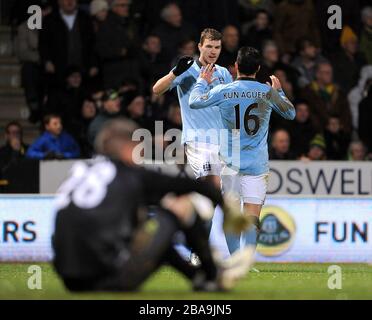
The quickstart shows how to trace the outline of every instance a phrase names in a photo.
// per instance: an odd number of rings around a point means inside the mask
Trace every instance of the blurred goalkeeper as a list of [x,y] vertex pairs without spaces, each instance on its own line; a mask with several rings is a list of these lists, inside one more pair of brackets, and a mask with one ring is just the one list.
[[[231,207],[212,184],[196,182],[191,179],[170,177],[135,166],[132,155],[137,142],[132,142],[132,134],[137,129],[136,125],[128,120],[114,120],[105,124],[95,140],[96,152],[102,155],[89,163],[78,162],[74,165],[70,176],[60,187],[56,201],[57,211],[53,241],[55,269],[62,278],[66,287],[72,291],[135,291],[156,270],[163,264],[169,264],[185,275],[192,282],[194,290],[216,291],[230,289],[238,278],[246,272],[252,262],[252,254],[237,255],[231,259],[217,264],[208,243],[208,236],[197,210],[206,203],[206,197],[224,209],[226,226],[238,232],[247,227],[247,220],[242,219],[238,208]],[[201,265],[197,267],[192,266],[183,259],[174,248],[174,234],[180,230],[184,233],[188,242],[200,257]],[[156,206],[149,210],[150,205]],[[149,217],[149,212],[155,213]]]

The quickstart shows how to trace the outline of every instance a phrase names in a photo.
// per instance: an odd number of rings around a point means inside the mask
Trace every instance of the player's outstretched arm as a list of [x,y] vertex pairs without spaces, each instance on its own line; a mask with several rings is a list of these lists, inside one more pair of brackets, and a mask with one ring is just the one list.
[[157,81],[153,87],[153,93],[157,95],[161,95],[167,91],[170,87],[172,83],[176,78],[176,77],[172,71],[171,72],[163,77]]
[[[295,113],[296,115],[295,109],[293,105],[287,97],[282,89],[280,82],[278,78],[274,76],[270,76],[270,77],[272,81],[271,89],[269,92],[269,101],[273,109],[284,118],[289,120],[293,120],[295,117]],[[269,83],[266,84],[270,85]]]
[[222,100],[222,85],[218,85],[209,91],[209,84],[213,82],[216,79],[212,77],[215,70],[215,66],[209,65],[202,69],[199,77],[196,84],[191,92],[189,100],[189,104],[190,108],[194,109],[198,109],[210,107],[218,105]]
[[153,204],[157,203],[168,193],[172,193],[178,196],[194,192],[196,192],[210,199],[215,205],[219,205],[222,207],[224,204],[223,198],[220,191],[209,182],[202,182],[193,180],[189,178],[173,177],[148,170],[142,169],[142,178],[144,189],[144,195],[147,195],[145,200],[147,204]]
[[194,61],[193,57],[189,56],[184,56],[179,59],[179,60],[175,68],[168,74],[157,81],[153,87],[153,92],[158,95],[160,95],[167,91],[171,86],[174,80],[190,68]]

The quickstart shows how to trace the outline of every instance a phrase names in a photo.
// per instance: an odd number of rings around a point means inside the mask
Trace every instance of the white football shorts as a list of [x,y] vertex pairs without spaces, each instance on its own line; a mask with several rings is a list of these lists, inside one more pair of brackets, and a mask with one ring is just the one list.
[[235,194],[241,198],[244,203],[263,205],[265,201],[268,184],[269,173],[262,174],[257,176],[253,176],[240,173],[233,170],[229,168],[225,165],[222,170],[221,173],[222,189],[223,193]]
[[221,170],[221,162],[219,156],[219,146],[213,144],[198,142],[187,142],[185,147],[187,159],[197,179],[202,177],[214,175],[216,176],[220,176]]

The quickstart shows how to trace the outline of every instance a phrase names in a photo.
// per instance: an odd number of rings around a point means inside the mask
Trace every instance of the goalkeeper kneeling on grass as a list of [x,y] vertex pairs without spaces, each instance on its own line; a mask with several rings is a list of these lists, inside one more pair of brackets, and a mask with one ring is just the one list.
[[[135,165],[132,156],[138,142],[132,141],[132,134],[138,127],[130,120],[114,120],[105,124],[95,140],[96,152],[101,155],[89,163],[80,161],[73,166],[70,177],[60,186],[56,201],[57,212],[53,237],[54,259],[54,267],[68,289],[72,291],[130,291],[138,289],[149,276],[164,264],[170,265],[182,273],[192,282],[194,290],[216,291],[231,289],[237,280],[246,274],[252,262],[253,254],[239,254],[233,259],[219,263],[213,256],[208,241],[208,236],[198,212],[207,198],[224,209],[225,218],[230,229],[239,232],[247,227],[248,221],[239,214],[239,209],[231,206],[213,185],[184,178],[174,178],[144,169]],[[197,267],[191,265],[180,256],[174,248],[174,234],[182,230],[186,239],[200,257],[201,265]],[[150,215],[149,205],[155,206]]]

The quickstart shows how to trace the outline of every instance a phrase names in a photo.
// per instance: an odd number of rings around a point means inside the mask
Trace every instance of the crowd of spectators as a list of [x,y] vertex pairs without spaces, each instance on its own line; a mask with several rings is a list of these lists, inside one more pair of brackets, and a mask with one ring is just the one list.
[[[272,73],[279,78],[286,94],[296,107],[296,118],[292,122],[283,120],[273,114],[270,129],[270,159],[291,160],[297,159],[318,160],[372,160],[372,127],[369,122],[372,111],[372,7],[364,0],[221,0],[217,1],[205,0],[172,1],[162,0],[57,0],[39,0],[43,15],[42,30],[29,30],[25,22],[28,3],[38,1],[16,0],[11,24],[17,27],[16,52],[22,64],[22,81],[30,114],[29,121],[43,124],[44,134],[25,152],[25,146],[15,142],[12,131],[22,131],[17,123],[12,123],[6,128],[7,148],[13,156],[52,158],[90,157],[92,153],[92,142],[103,121],[118,116],[125,116],[134,120],[142,127],[154,132],[154,120],[163,121],[165,129],[182,127],[180,112],[175,91],[159,97],[152,94],[151,87],[158,78],[166,74],[182,55],[198,56],[197,45],[201,30],[208,26],[222,31],[222,50],[218,62],[236,76],[234,65],[237,51],[243,45],[253,46],[262,51],[262,66],[257,76],[259,81],[267,82]],[[342,30],[330,30],[327,26],[329,16],[326,9],[335,2],[342,8]],[[50,133],[50,119],[59,122],[58,133]],[[69,142],[67,148],[73,147],[74,152],[56,150],[62,147],[61,139]],[[34,152],[38,146],[43,152]]]

